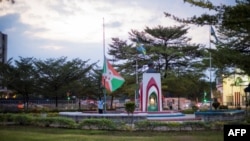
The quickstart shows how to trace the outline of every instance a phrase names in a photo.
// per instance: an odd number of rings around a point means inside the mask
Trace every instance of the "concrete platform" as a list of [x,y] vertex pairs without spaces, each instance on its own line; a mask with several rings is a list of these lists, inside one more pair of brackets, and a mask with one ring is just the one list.
[[[174,111],[165,111],[163,112],[135,112],[133,115],[135,121],[143,120],[162,121],[188,121],[201,120],[199,119],[194,117],[196,116],[192,114],[188,115],[186,115],[182,113]],[[92,113],[74,112],[60,112],[59,114],[60,116],[72,118],[76,120],[77,121],[79,121],[83,119],[96,118],[105,118],[114,120],[118,121],[122,120],[125,121],[130,120],[131,116],[126,113],[106,113],[102,114],[96,113]]]

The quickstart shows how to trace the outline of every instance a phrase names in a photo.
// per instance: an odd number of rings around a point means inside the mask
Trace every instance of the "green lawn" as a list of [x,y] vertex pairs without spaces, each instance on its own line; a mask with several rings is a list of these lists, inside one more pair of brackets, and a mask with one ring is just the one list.
[[185,131],[179,132],[180,131],[174,132],[169,132],[165,131],[163,132],[159,132],[153,131],[155,132],[123,131],[115,131],[93,130],[85,130],[73,129],[51,128],[31,127],[27,126],[0,126],[0,140],[3,141],[223,141],[223,131],[195,131],[183,132]]

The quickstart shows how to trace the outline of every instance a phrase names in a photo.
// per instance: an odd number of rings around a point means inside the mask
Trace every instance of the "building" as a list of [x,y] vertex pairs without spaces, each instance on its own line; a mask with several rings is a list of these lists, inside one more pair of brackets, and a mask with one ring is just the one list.
[[7,61],[7,35],[2,33],[1,31],[0,34],[0,62],[6,63]]
[[[6,63],[7,61],[7,35],[2,33],[1,31],[0,34],[0,63]],[[1,81],[0,83],[0,91],[3,91],[4,87],[3,89],[3,86],[1,86]],[[1,75],[0,77],[2,77]]]
[[183,110],[192,108],[191,105],[191,100],[181,97],[177,98],[179,97],[172,97],[170,98],[163,98],[163,109],[174,110],[179,110],[177,109]]
[[227,77],[223,77],[219,78],[216,80],[217,86],[217,90],[221,92],[222,94],[221,104],[224,105],[237,107],[246,105],[246,100],[249,99],[249,94],[247,95],[244,91],[244,90],[248,85],[250,82],[250,77],[246,75],[240,75],[240,70],[236,70],[237,73],[234,74]]

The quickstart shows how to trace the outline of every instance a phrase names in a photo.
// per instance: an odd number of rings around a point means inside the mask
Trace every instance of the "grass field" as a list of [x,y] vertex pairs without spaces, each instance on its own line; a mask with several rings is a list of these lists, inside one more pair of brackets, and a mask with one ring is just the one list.
[[170,132],[165,131],[163,132],[148,132],[142,131],[144,132],[134,131],[116,131],[94,130],[85,130],[73,129],[51,128],[32,127],[26,126],[0,126],[0,140],[3,141],[223,141],[223,131],[192,131],[186,132],[182,131]]

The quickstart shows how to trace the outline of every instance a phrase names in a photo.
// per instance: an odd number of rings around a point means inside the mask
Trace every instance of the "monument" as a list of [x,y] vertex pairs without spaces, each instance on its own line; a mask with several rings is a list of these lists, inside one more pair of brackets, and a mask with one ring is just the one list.
[[[139,98],[140,102],[139,107],[139,111],[132,115],[135,121],[148,120],[178,120],[176,121],[182,120],[186,120],[185,115],[179,112],[164,112],[162,106],[162,99],[161,80],[160,73],[157,72],[154,68],[154,67],[153,63],[149,63],[148,66],[149,67],[147,71],[143,74],[143,78],[140,86],[139,93],[140,97]],[[94,113],[72,112],[60,112],[59,115],[72,118],[77,121],[84,120],[82,119],[97,118],[108,118],[114,120],[124,120],[126,123],[130,117],[127,113],[124,112],[120,113],[108,113],[102,114]]]
[[163,110],[162,107],[162,97],[160,73],[157,72],[154,68],[154,66],[152,62],[151,61],[148,65],[149,68],[148,69],[143,75],[142,84],[141,82],[140,91],[140,108],[142,112],[160,112]]

